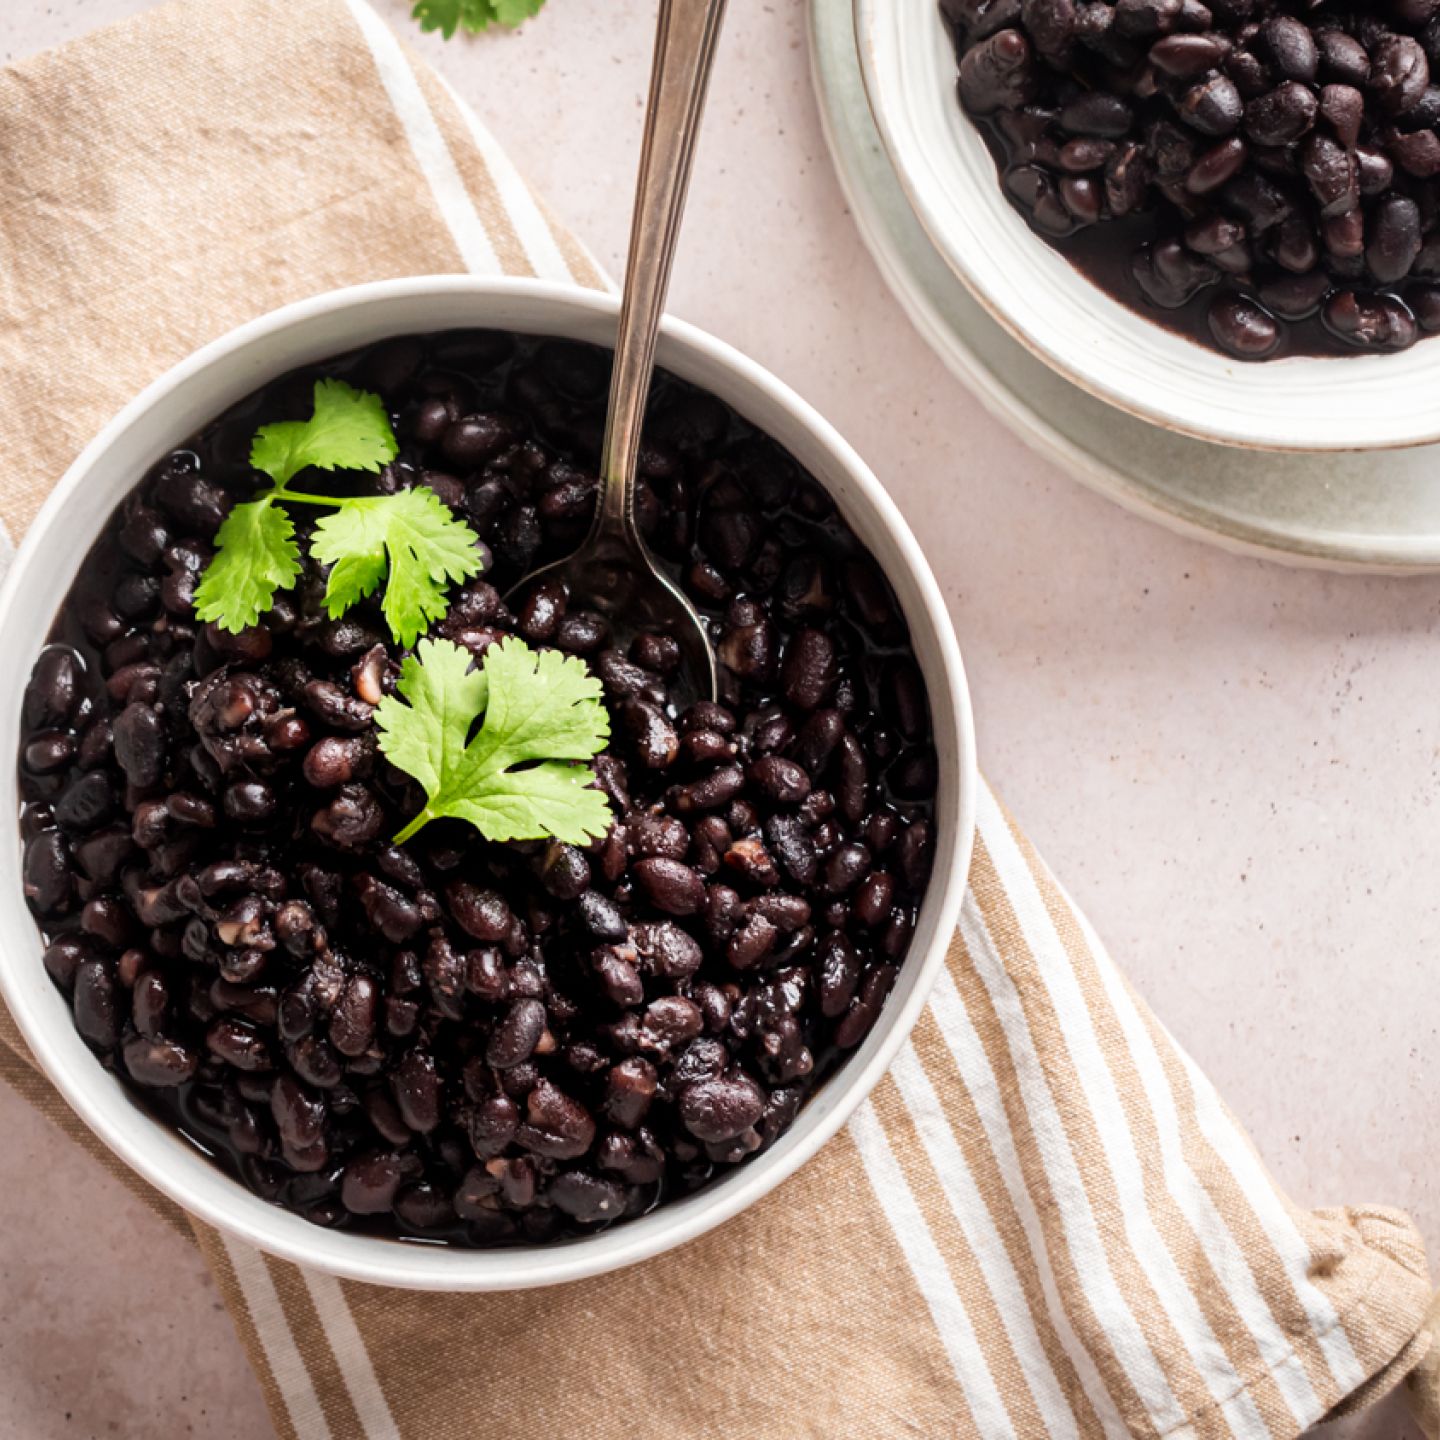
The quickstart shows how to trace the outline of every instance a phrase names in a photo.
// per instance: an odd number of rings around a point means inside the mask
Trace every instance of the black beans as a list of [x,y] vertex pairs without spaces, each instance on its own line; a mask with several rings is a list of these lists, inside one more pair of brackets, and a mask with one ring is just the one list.
[[734,1138],[750,1128],[759,1120],[764,1108],[764,1095],[753,1079],[741,1072],[732,1072],[727,1075],[700,1081],[686,1087],[680,1098],[680,1115],[687,1129],[703,1141],[720,1141]]
[[374,1036],[377,1018],[378,988],[374,979],[369,975],[361,974],[348,979],[335,1002],[329,1025],[328,1037],[338,1054],[352,1058],[363,1054]]
[[874,929],[889,919],[896,888],[894,877],[882,870],[874,870],[867,874],[860,883],[853,906],[856,919],[867,928]]
[[329,789],[368,775],[373,764],[375,745],[371,738],[363,736],[352,738],[330,736],[321,739],[306,753],[302,768],[305,781],[317,789]]
[[373,928],[391,942],[400,943],[410,938],[424,924],[424,916],[420,906],[393,887],[366,874],[357,881],[358,893],[368,921]]
[[390,1210],[405,1175],[398,1157],[388,1152],[378,1152],[356,1158],[346,1165],[342,1176],[341,1197],[345,1208],[353,1214],[364,1215],[380,1214]]
[[543,1078],[530,1092],[526,1105],[526,1119],[516,1131],[516,1140],[524,1148],[551,1159],[569,1159],[585,1153],[594,1139],[595,1121],[585,1108]]
[[447,886],[446,899],[450,912],[456,922],[467,934],[480,941],[490,943],[503,939],[511,927],[512,917],[508,904],[498,892],[458,881]]
[[91,959],[82,962],[77,968],[74,981],[73,1002],[76,1029],[91,1045],[105,1049],[114,1046],[120,1036],[123,1022],[113,967],[105,960]]
[[[1402,349],[1419,335],[1404,286],[1440,217],[1440,87],[1431,86],[1430,65],[1440,54],[1440,17],[1430,5],[1283,7],[1231,0],[1118,0],[1112,5],[1059,0],[943,1],[959,52],[960,101],[983,125],[1008,196],[1043,237],[1064,249],[1090,278],[1198,340],[1249,362],[1293,352]],[[1116,245],[1079,240],[1075,232],[1128,216],[1140,243],[1127,268],[1116,263]]]
[[668,980],[681,980],[693,975],[704,961],[702,948],[688,931],[671,921],[646,921],[633,926],[630,935],[636,955],[647,971]]
[[781,683],[786,699],[800,709],[813,710],[825,703],[837,677],[837,664],[834,644],[824,632],[812,627],[802,627],[791,639],[785,650],[781,671]]
[[26,843],[23,864],[23,887],[27,900],[40,915],[58,915],[67,908],[73,891],[74,879],[69,862],[68,848],[60,831],[48,830],[39,833]]
[[640,763],[648,769],[663,770],[673,764],[679,753],[680,744],[678,735],[661,708],[647,700],[635,699],[626,704],[620,711],[621,724]]
[[441,1118],[441,1081],[437,1064],[433,1056],[418,1048],[408,1050],[391,1076],[392,1092],[401,1117],[408,1128],[421,1133],[429,1133],[439,1125]]
[[1369,218],[1366,254],[1366,263],[1370,274],[1382,284],[1391,284],[1404,278],[1409,272],[1422,246],[1423,238],[1421,212],[1413,199],[1389,193],[1378,200]]
[[638,861],[632,867],[632,873],[653,905],[669,914],[681,916],[694,915],[704,903],[704,886],[699,875],[693,869],[677,861],[658,857]]
[[275,816],[277,808],[277,800],[272,787],[260,780],[244,780],[229,786],[223,794],[223,807],[226,818],[240,825],[263,825]]
[[576,847],[556,841],[547,846],[540,867],[540,880],[547,892],[559,900],[574,900],[588,888],[591,880],[590,865],[583,852]]
[[286,1146],[299,1151],[309,1150],[322,1139],[326,1112],[324,1100],[288,1075],[281,1075],[271,1090],[270,1100],[271,1112],[282,1141]]
[[113,738],[115,758],[131,784],[143,789],[158,784],[164,771],[165,755],[165,736],[163,719],[153,706],[131,702],[113,721]]
[[1414,317],[1401,301],[1387,296],[1367,297],[1352,291],[1341,291],[1331,296],[1325,303],[1322,314],[1327,328],[1347,343],[1359,349],[1379,351],[1394,351],[1406,348],[1416,339],[1417,327]]
[[514,1002],[492,1034],[486,1052],[487,1063],[497,1068],[508,1068],[529,1059],[545,1030],[546,1012],[544,1005],[537,999],[524,998]]
[[[892,589],[821,491],[786,455],[716,403],[665,377],[642,453],[639,523],[707,615],[721,660],[719,698],[678,707],[679,645],[575,606],[557,581],[507,600],[524,568],[574,547],[592,512],[609,358],[587,348],[470,333],[377,347],[344,373],[373,375],[399,430],[403,458],[357,485],[383,493],[422,483],[472,521],[494,574],[456,588],[436,630],[478,657],[509,634],[580,656],[601,682],[612,742],[590,767],[615,816],[608,833],[581,844],[545,839],[493,844],[464,821],[434,821],[403,846],[392,838],[424,802],[420,790],[380,752],[374,717],[405,660],[373,599],[331,618],[324,572],[306,559],[297,586],[240,633],[195,621],[191,603],[226,506],[247,496],[242,461],[258,418],[291,418],[307,385],[285,380],[156,469],[114,517],[26,686],[19,762],[27,898],[47,931],[43,963],[99,1058],[162,1119],[185,1128],[247,1186],[315,1223],[464,1244],[539,1243],[639,1215],[775,1142],[845,1049],[863,1039],[908,948],[930,863],[935,765],[925,687]],[[1056,204],[1089,218],[1124,156],[1103,133],[1068,134]],[[1052,49],[1077,42],[1083,21],[1067,0],[1031,0]],[[1083,132],[1118,123],[1104,103],[1070,115]]]
[[812,788],[811,780],[804,767],[795,762],[776,755],[767,755],[753,762],[749,768],[749,779],[765,798],[778,805],[786,806],[797,805],[808,796]]
[[115,785],[104,770],[90,770],[73,780],[55,803],[55,818],[63,828],[73,831],[85,831],[104,824],[116,812]]
[[681,787],[675,794],[674,807],[682,816],[696,811],[714,809],[729,803],[741,790],[744,783],[744,772],[736,765],[721,765],[702,779]]
[[[317,835],[344,849],[356,849],[376,839],[385,826],[383,812],[373,793],[363,784],[348,783],[341,786],[335,798],[325,807],[316,811],[311,820],[311,827]],[[260,807],[254,819],[268,819],[272,810],[268,804]],[[226,791],[227,805],[232,791]]]
[[1017,29],[1003,29],[981,41],[965,53],[960,64],[960,92],[967,109],[984,116],[1000,109],[1015,109],[1027,103],[1036,93],[1031,47],[1025,36]]
[[125,1069],[137,1083],[150,1089],[166,1089],[184,1085],[192,1079],[199,1065],[199,1055],[178,1041],[161,1036],[148,1037],[137,1033],[126,1040],[122,1052]]
[[512,435],[503,417],[492,414],[477,414],[463,417],[450,425],[441,437],[440,449],[446,460],[463,469],[472,469],[503,448]]
[[81,662],[75,651],[62,645],[50,645],[44,649],[36,663],[24,694],[23,717],[26,728],[32,730],[66,725],[71,719],[81,698]]

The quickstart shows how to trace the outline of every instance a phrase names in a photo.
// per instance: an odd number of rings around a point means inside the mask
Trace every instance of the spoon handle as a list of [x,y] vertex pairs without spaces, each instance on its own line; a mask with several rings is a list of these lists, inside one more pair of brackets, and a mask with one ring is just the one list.
[[634,477],[655,352],[657,332],[664,305],[710,73],[726,0],[660,0],[656,39],[602,458],[602,491],[592,534],[634,535]]

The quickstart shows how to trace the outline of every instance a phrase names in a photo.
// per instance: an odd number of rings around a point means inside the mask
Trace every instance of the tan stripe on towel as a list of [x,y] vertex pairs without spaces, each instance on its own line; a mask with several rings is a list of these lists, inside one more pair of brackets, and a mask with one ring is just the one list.
[[1044,869],[1033,871],[1034,881],[1072,969],[1085,992],[1087,1005],[1124,1109],[1126,1122],[1142,1157],[1146,1205],[1174,1261],[1235,1371],[1245,1383],[1271,1433],[1283,1434],[1319,1419],[1325,1407],[1318,1401],[1307,1378],[1302,1381],[1303,1394],[1293,1409],[1267,1366],[1267,1354],[1276,1361],[1286,1350],[1268,1306],[1261,1304],[1264,1321],[1271,1325],[1276,1344],[1262,1351],[1270,1337],[1256,1334],[1239,1310],[1226,1283],[1227,1270],[1224,1237],[1249,1266],[1273,1267],[1278,1259],[1267,1244],[1263,1253],[1244,1255],[1235,1236],[1222,1219],[1218,1225],[1227,1235],[1207,1238],[1198,1231],[1176,1195],[1190,1193],[1190,1183],[1182,1176],[1173,1192],[1163,1163],[1161,1128],[1151,1107],[1134,1057],[1104,991],[1093,958],[1070,909],[1065,905]]
[[330,1338],[320,1320],[300,1270],[287,1262],[266,1255],[265,1263],[283,1308],[287,1322],[308,1370],[326,1420],[333,1435],[339,1440],[363,1436],[363,1431],[359,1416],[331,1346]]
[[270,1415],[281,1440],[301,1440],[290,1417],[289,1410],[268,1362],[265,1347],[259,1335],[228,1253],[226,1243],[213,1229],[197,1220],[191,1219],[194,1238],[212,1272],[251,1365],[258,1376]]
[[[1037,1262],[999,1172],[997,1159],[985,1136],[978,1113],[941,1034],[932,1009],[927,1009],[921,1016],[910,1042],[938,1094],[945,1097],[947,1118],[966,1163],[988,1205],[989,1212],[1019,1281],[1048,1362],[1076,1418],[1081,1435],[1097,1433],[1099,1418],[1051,1319]],[[965,963],[958,936],[950,954],[949,969]]]
[[1005,1321],[973,1252],[946,1200],[910,1113],[892,1075],[885,1076],[872,1094],[871,1101],[925,1222],[945,1262],[949,1275],[977,1336],[978,1359],[992,1379],[1003,1400],[1017,1435],[1050,1433],[1031,1391],[1015,1350],[1007,1335]]
[[[1139,1380],[1122,1358],[1124,1344],[1104,1310],[1094,1308],[1084,1274],[1066,1228],[1068,1195],[1058,1192],[1022,1097],[1017,1065],[1005,1037],[1005,1028],[974,960],[955,973],[955,983],[998,1084],[1007,1127],[1020,1162],[1024,1184],[1043,1220],[1048,1251],[1068,1319],[1094,1362],[1128,1429],[1136,1434],[1154,1433],[1149,1402],[1139,1389]],[[983,844],[977,846],[972,870],[971,893],[978,897],[979,888],[998,885]],[[1123,1265],[1116,1280],[1128,1300],[1134,1279]],[[1015,943],[1010,936],[1002,936],[1001,943]],[[1102,1246],[1107,1263],[1114,1263]],[[985,908],[976,902],[977,914]]]
[[428,66],[416,66],[416,77],[423,95],[452,155],[481,221],[490,236],[504,274],[524,277],[536,275],[535,267],[525,252],[510,215],[503,205],[493,177],[470,138],[454,97]]

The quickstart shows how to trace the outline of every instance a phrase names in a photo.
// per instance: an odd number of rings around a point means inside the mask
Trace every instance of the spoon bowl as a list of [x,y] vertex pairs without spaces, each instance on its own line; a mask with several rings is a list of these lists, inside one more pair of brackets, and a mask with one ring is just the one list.
[[677,584],[662,570],[644,545],[640,554],[609,531],[596,531],[575,553],[532,572],[506,598],[520,599],[548,580],[564,584],[569,601],[604,615],[610,623],[613,646],[627,652],[634,637],[643,632],[658,632],[674,637],[681,650],[680,669],[671,688],[681,710],[698,699],[714,699],[717,692],[716,659],[703,618]]

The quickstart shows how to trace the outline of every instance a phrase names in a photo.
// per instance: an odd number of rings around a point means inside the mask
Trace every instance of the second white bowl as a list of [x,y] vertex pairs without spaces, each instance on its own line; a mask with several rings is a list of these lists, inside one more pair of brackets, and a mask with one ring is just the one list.
[[1203,439],[1253,448],[1312,451],[1397,448],[1440,441],[1440,408],[1434,401],[1440,378],[1440,338],[1421,340],[1402,354],[1287,358],[1259,364],[1239,362],[1164,329],[1102,291],[1034,233],[1005,197],[984,140],[958,104],[955,51],[937,0],[853,0],[862,74],[880,135],[913,207],[941,254],[997,321],[1074,384],[1144,420]]

